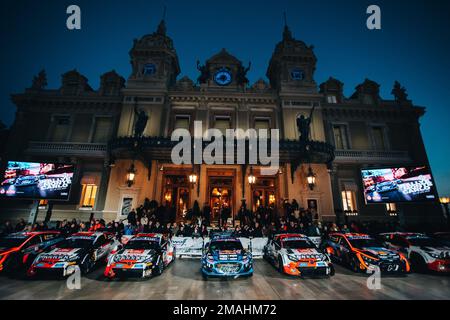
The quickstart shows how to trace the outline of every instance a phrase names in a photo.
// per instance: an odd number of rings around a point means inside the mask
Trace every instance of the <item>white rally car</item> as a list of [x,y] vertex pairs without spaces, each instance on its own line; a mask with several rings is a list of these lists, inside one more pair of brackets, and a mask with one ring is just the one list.
[[448,273],[450,272],[450,247],[443,241],[439,239],[430,237],[424,234],[418,233],[396,232],[392,233],[383,233],[379,235],[381,240],[383,241],[388,248],[406,254],[411,264],[413,271],[422,272],[428,270],[439,272]]
[[264,258],[275,266],[282,273],[298,276],[313,275],[319,275],[330,276],[334,275],[334,267],[328,255],[319,251],[318,247],[306,236],[301,234],[278,234],[268,241],[263,250]]
[[175,260],[176,256],[175,248],[171,240],[166,236],[162,234],[149,233],[149,234],[142,233],[133,237],[121,248],[116,252],[110,254],[104,274],[107,278],[111,279],[117,277],[135,277],[144,278],[156,275],[160,275],[167,266]]
[[107,232],[78,232],[59,243],[54,249],[49,252],[38,255],[32,264],[27,273],[30,277],[39,274],[51,274],[63,276],[74,274],[78,266],[83,274],[90,272],[101,261],[105,261],[110,252],[117,248],[121,243],[115,239],[114,234]]

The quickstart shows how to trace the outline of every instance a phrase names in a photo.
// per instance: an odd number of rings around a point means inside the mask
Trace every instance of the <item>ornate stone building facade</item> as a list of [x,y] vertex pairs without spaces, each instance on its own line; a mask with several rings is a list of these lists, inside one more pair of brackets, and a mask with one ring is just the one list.
[[[63,75],[61,89],[47,90],[44,73],[34,79],[32,88],[13,96],[17,113],[7,151],[9,159],[75,162],[77,167],[70,202],[53,204],[53,219],[86,217],[91,214],[109,220],[124,219],[128,210],[141,204],[146,197],[175,207],[178,219],[197,200],[200,204],[209,203],[216,213],[220,205],[228,205],[235,214],[243,200],[253,209],[259,205],[273,206],[281,215],[284,199],[296,199],[301,207],[311,209],[319,220],[343,219],[347,215],[358,215],[358,219],[391,219],[389,213],[398,211],[413,223],[439,219],[439,206],[434,204],[410,206],[365,205],[361,189],[360,167],[391,164],[428,163],[419,128],[419,119],[424,113],[424,108],[415,106],[403,96],[393,101],[380,99],[378,83],[367,80],[357,87],[354,95],[347,99],[343,94],[343,83],[331,78],[318,87],[314,79],[317,58],[312,47],[294,38],[286,25],[281,41],[276,45],[266,73],[269,82],[261,79],[250,85],[246,75],[250,68],[224,49],[203,63],[197,62],[199,77],[195,81],[181,75],[177,52],[163,20],[155,32],[135,41],[130,52],[132,70],[127,82],[113,71],[102,75],[100,88],[93,91],[85,77],[74,70]],[[174,165],[169,155],[174,144],[170,139],[173,130],[183,128],[193,133],[195,121],[202,121],[203,129],[280,129],[280,170],[272,176],[261,176],[261,165]],[[3,201],[2,218],[25,216],[30,204],[22,201]],[[298,118],[311,119],[309,136],[303,140],[299,138]],[[312,172],[315,179],[314,185],[307,184]],[[249,184],[249,175],[256,176],[256,182]],[[133,182],[126,180],[131,171],[134,175]],[[195,173],[196,184],[189,180]]]

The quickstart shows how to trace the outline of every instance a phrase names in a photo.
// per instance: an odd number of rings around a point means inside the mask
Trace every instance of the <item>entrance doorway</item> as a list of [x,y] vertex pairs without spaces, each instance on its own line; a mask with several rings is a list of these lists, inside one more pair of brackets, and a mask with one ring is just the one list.
[[187,176],[183,175],[164,175],[164,188],[163,201],[171,207],[175,207],[176,215],[176,221],[182,220],[186,215],[187,211],[190,207],[190,190],[188,181]]
[[219,220],[222,207],[228,207],[230,211],[230,218],[234,218],[234,170],[225,171],[208,171],[208,190],[209,202],[212,211],[211,216],[211,221],[217,223]]
[[276,210],[277,204],[277,195],[276,178],[268,178],[258,177],[255,184],[252,187],[252,209],[254,212],[261,206],[266,207],[270,207]]

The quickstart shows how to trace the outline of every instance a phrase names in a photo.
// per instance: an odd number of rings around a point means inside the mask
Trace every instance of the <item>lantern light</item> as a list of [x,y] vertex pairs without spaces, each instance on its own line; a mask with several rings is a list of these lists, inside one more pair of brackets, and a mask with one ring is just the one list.
[[315,186],[316,182],[316,176],[312,170],[311,166],[309,166],[308,171],[307,178],[307,182],[310,189],[311,190],[313,190]]
[[136,175],[136,170],[133,162],[127,172],[126,178],[128,187],[130,187],[134,184]]
[[250,168],[250,173],[248,177],[248,182],[251,186],[252,185],[256,183],[256,178],[253,174],[253,167]]

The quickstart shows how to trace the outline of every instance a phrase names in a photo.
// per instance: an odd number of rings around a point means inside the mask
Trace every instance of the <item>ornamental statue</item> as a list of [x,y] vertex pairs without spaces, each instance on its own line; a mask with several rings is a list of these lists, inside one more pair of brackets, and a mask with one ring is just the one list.
[[32,83],[32,87],[31,88],[35,90],[40,90],[44,89],[47,85],[47,79],[45,70],[41,70],[37,76],[34,76]]
[[205,65],[200,65],[200,61],[197,61],[197,68],[200,72],[200,76],[197,79],[197,83],[202,84],[202,83],[206,83],[210,77],[210,73],[208,67]]
[[247,79],[247,74],[251,67],[251,62],[249,62],[249,64],[247,68],[245,68],[241,65],[238,66],[236,77],[236,82],[237,80],[238,85],[242,85],[244,86],[248,84],[249,82],[248,77]]
[[142,137],[143,134],[147,124],[148,118],[148,116],[144,110],[137,111],[139,110],[137,108],[136,105],[134,110],[136,119],[137,119],[134,126],[134,136],[135,138]]
[[404,102],[408,101],[407,98],[408,96],[406,92],[406,89],[403,87],[401,85],[398,81],[395,81],[394,86],[392,90],[391,94],[393,94],[395,98],[395,101],[400,102]]
[[313,106],[312,110],[311,108],[310,116],[307,118],[303,115],[297,118],[297,126],[299,134],[299,139],[304,142],[309,141],[310,129],[311,122],[313,113],[315,106]]

